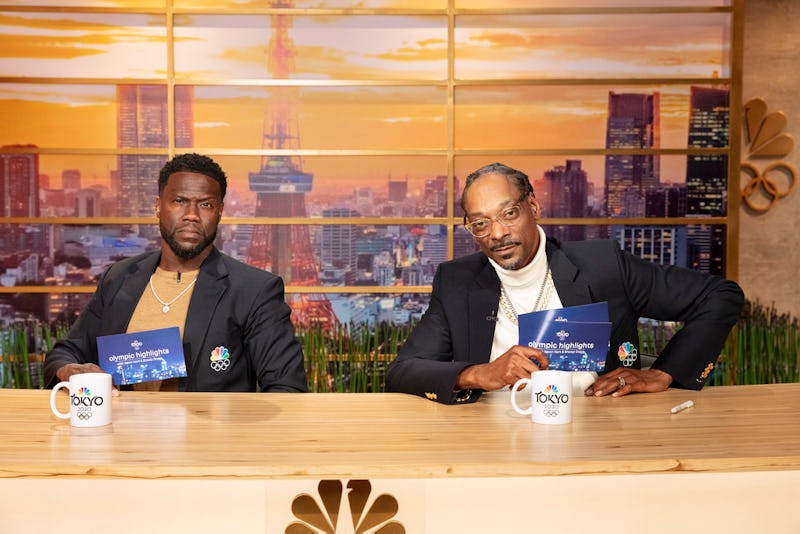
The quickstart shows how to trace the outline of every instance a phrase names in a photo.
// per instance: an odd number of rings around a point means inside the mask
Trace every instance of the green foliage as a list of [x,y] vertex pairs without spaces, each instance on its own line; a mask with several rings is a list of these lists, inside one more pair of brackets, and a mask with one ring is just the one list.
[[[746,301],[740,318],[728,337],[718,360],[707,381],[707,385],[739,385],[773,383],[800,382],[800,326],[798,319],[788,314],[779,314],[773,305],[768,308],[757,302]],[[654,356],[660,352],[669,340],[681,326],[675,323],[647,322],[640,324],[639,329],[641,349],[644,357]]]
[[769,309],[758,302],[754,303],[747,301],[741,317],[728,339],[718,362],[709,380],[710,384],[721,385],[800,382],[800,326],[797,318],[787,314],[778,314],[773,304]]
[[[310,392],[385,392],[385,372],[389,363],[396,355],[399,347],[413,329],[413,323],[399,325],[384,322],[373,325],[363,323],[323,327],[319,324],[298,326],[295,333],[303,349]],[[800,382],[800,326],[798,319],[787,314],[778,314],[774,305],[768,308],[756,302],[746,302],[741,318],[730,334],[707,385],[719,385]],[[47,325],[36,322],[6,324],[0,332],[0,388],[44,388],[42,372],[43,355],[52,348],[55,340],[65,335],[68,329],[63,323]],[[681,324],[646,321],[641,323],[639,329],[643,361],[658,354],[679,328]]]
[[310,392],[385,392],[385,373],[388,363],[396,356],[399,345],[408,335],[413,327],[411,324],[399,325],[384,322],[375,325],[363,324],[335,325],[325,328],[318,324],[313,324],[297,328],[297,336],[303,348]]
[[23,388],[28,389],[44,387],[44,383],[42,363],[45,355],[53,346],[56,339],[65,335],[68,329],[61,322],[50,325],[43,324],[38,321],[10,324],[4,325],[0,333],[0,387],[7,388]]

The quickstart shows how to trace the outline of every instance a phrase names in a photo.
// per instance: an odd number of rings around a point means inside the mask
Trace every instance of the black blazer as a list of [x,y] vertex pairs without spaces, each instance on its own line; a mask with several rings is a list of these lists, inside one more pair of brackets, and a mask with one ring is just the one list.
[[[605,373],[624,364],[617,355],[620,345],[627,342],[633,343],[637,355],[640,350],[637,324],[640,317],[671,321],[682,321],[685,325],[676,333],[652,366],[673,376],[673,386],[694,389],[702,388],[730,330],[737,320],[743,303],[743,294],[737,283],[688,269],[654,264],[622,251],[614,240],[598,240],[560,243],[549,238],[546,242],[546,253],[557,293],[564,306],[570,306],[607,301],[612,329]],[[485,254],[479,253],[440,264],[435,276],[429,308],[387,370],[387,390],[411,393],[444,403],[473,402],[479,398],[481,391],[454,391],[457,376],[466,366],[489,362],[500,293],[500,281]],[[639,369],[641,362],[637,359],[626,363]]]
[[[262,391],[307,391],[307,382],[301,347],[295,337],[290,317],[291,310],[284,300],[284,285],[280,277],[244,264],[214,249],[202,264],[189,305],[183,333],[183,346],[188,376],[180,381],[180,389],[191,391],[256,391],[257,387]],[[125,332],[135,308],[160,259],[160,250],[120,261],[109,268],[101,277],[92,299],[72,328],[66,339],[59,340],[46,357],[44,367],[45,381],[51,388],[56,382],[56,370],[67,363],[98,363],[96,336]],[[217,345],[229,349],[231,365],[225,371],[215,371],[210,365],[211,352]]]

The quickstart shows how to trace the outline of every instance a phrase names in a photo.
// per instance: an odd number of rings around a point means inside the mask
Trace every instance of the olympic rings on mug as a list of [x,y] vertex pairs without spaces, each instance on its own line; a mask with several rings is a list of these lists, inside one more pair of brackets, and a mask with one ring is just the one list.
[[547,407],[549,408],[544,408],[543,413],[545,416],[550,417],[555,417],[559,415],[559,411],[558,407]]
[[[741,170],[751,175],[751,179],[745,186],[742,191],[742,199],[748,208],[753,211],[760,213],[765,213],[780,199],[786,196],[792,191],[795,186],[797,174],[797,170],[790,164],[786,162],[777,162],[768,166],[762,173],[755,166],[748,162],[742,162],[740,168]],[[787,177],[789,182],[785,190],[780,191],[778,185],[768,177],[773,172],[779,172],[783,174]],[[769,201],[768,205],[764,206],[760,206],[752,201],[753,195],[758,195],[763,188],[763,194]]]
[[87,420],[91,418],[92,416],[91,412],[87,412],[81,411],[77,413],[77,417],[81,420]]

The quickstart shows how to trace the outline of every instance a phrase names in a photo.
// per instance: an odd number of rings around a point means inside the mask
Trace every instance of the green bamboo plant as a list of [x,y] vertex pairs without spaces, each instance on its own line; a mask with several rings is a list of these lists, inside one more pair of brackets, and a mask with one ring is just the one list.
[[778,314],[773,304],[769,309],[758,302],[754,303],[747,301],[743,310],[742,316],[727,340],[719,360],[709,380],[711,384],[722,385],[772,383],[800,382],[800,326],[797,318],[787,314]]
[[[774,383],[800,382],[800,326],[798,319],[788,314],[779,314],[773,305],[768,308],[758,302],[746,301],[740,318],[728,337],[718,360],[707,381],[707,385],[736,385]],[[653,356],[659,353],[681,325],[676,323],[645,322],[640,325],[640,345],[643,354]]]
[[23,388],[27,389],[44,387],[43,369],[42,365],[44,356],[53,346],[55,340],[64,335],[67,330],[66,326],[60,323],[49,325],[34,321],[4,325],[0,333],[0,386],[4,388]]
[[[313,392],[385,392],[385,375],[388,364],[396,355],[399,347],[413,329],[414,323],[396,324],[383,322],[375,324],[317,324],[299,325],[295,332],[304,352],[309,390]],[[778,314],[774,305],[768,308],[757,302],[746,302],[741,318],[728,337],[717,364],[707,381],[707,385],[724,385],[793,382],[800,382],[800,325],[798,319],[788,314]],[[43,355],[53,347],[54,341],[67,333],[67,326],[63,324],[48,325],[36,322],[4,326],[0,333],[0,386],[7,388],[40,388],[45,386],[42,374]],[[646,321],[640,324],[640,347],[642,355],[655,357],[679,328],[681,324]]]
[[374,325],[366,324],[337,324],[329,326],[314,324],[299,326],[296,332],[304,351],[306,369],[308,376],[309,390],[313,392],[385,392],[385,373],[387,364],[396,356],[398,347],[413,328],[412,324],[399,325],[383,322]]

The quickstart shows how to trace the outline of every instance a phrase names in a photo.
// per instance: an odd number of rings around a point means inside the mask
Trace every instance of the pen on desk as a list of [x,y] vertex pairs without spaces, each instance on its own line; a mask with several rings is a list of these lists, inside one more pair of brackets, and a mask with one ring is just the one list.
[[671,408],[670,412],[673,414],[677,413],[694,406],[693,400],[689,400]]

